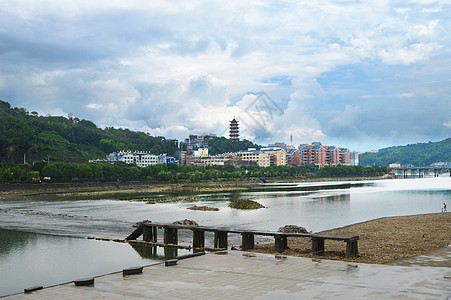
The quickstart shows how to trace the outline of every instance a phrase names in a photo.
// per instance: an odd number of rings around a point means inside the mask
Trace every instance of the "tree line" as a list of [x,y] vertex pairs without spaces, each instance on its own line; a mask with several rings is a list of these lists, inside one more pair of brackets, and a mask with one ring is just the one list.
[[353,166],[337,166],[331,167],[301,166],[297,167],[281,166],[260,167],[256,166],[243,166],[239,167],[229,166],[203,166],[168,164],[150,166],[141,168],[133,164],[127,164],[123,162],[109,163],[64,163],[60,162],[50,163],[38,162],[33,165],[25,164],[4,164],[0,166],[0,182],[36,182],[45,177],[57,182],[86,181],[145,180],[167,182],[185,182],[207,180],[257,178],[294,178],[303,176],[310,177],[363,177],[380,176],[389,172],[389,168],[376,166],[369,167]]

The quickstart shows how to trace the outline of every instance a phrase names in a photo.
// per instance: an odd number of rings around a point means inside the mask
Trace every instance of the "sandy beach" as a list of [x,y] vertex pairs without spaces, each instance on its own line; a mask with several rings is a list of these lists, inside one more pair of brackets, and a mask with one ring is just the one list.
[[[415,215],[410,216],[388,217],[373,220],[366,222],[351,225],[340,228],[319,232],[324,234],[345,235],[359,235],[359,257],[355,258],[345,258],[345,242],[337,241],[325,240],[325,253],[321,256],[311,254],[311,240],[308,238],[289,238],[288,244],[289,249],[283,252],[288,255],[350,261],[365,263],[384,264],[407,258],[414,256],[426,254],[432,251],[448,246],[451,241],[451,213],[439,213]],[[257,245],[255,252],[274,253],[274,243]]]

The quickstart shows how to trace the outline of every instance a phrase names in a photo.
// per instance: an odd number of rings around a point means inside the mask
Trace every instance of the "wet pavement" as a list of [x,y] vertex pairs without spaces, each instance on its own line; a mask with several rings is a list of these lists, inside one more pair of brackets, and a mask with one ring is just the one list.
[[409,258],[396,261],[390,264],[392,265],[405,266],[420,266],[443,267],[447,267],[451,268],[451,244],[446,247],[439,249],[433,251],[425,255],[416,256]]
[[77,287],[72,283],[47,288],[28,294],[23,294],[7,297],[6,299],[168,299],[330,299],[356,299],[363,298],[386,299],[451,299],[451,267],[397,266],[359,264],[336,261],[259,254],[237,251],[228,251],[223,254],[208,254],[178,261],[177,265],[165,267],[164,263],[145,267],[142,274],[122,276],[123,272],[97,277],[93,286]]

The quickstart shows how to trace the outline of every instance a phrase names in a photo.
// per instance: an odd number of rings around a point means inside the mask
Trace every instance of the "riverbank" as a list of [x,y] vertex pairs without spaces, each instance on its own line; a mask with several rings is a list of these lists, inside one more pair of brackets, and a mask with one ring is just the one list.
[[358,181],[388,179],[392,177],[386,175],[377,177],[338,177],[330,178],[312,177],[276,178],[263,178],[265,179],[254,178],[234,180],[225,180],[189,182],[181,183],[157,182],[123,181],[119,182],[84,182],[62,183],[53,183],[47,182],[40,184],[15,183],[13,184],[0,184],[0,199],[12,199],[10,198],[33,199],[43,197],[54,197],[66,199],[103,199],[107,198],[129,200],[139,199],[146,195],[167,194],[173,194],[191,192],[222,192],[246,190],[254,186],[269,183],[286,183],[309,182],[344,181]]
[[[344,258],[345,254],[344,250],[346,245],[340,241],[325,241],[325,253],[321,256],[311,254],[311,241],[307,238],[289,238],[288,243],[288,248],[283,254],[295,256],[350,261],[362,263],[381,264],[385,264],[414,256],[426,254],[434,250],[446,247],[451,243],[451,237],[450,233],[451,223],[451,212],[446,213],[439,213],[394,217],[387,217],[347,226],[340,228],[320,232],[321,234],[344,235],[359,235],[359,240],[358,244],[359,250],[359,257],[355,258]],[[274,243],[257,245],[256,246],[255,252],[274,253]]]

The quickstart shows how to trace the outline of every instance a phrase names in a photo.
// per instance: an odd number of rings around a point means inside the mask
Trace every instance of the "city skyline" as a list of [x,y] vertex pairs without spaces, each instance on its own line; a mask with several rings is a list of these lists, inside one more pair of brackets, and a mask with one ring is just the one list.
[[451,4],[447,1],[418,1],[362,3],[357,1],[291,2],[204,2],[188,1],[182,3],[129,1],[63,2],[7,1],[0,11],[0,99],[43,115],[69,115],[93,121],[100,127],[112,126],[132,129],[181,140],[190,134],[216,133],[228,137],[228,124],[235,116],[240,123],[240,136],[262,145],[274,142],[289,142],[292,135],[294,145],[319,141],[327,145],[344,145],[350,149],[361,151],[414,143],[443,140],[451,135],[451,69],[451,39],[447,31],[451,26]]

